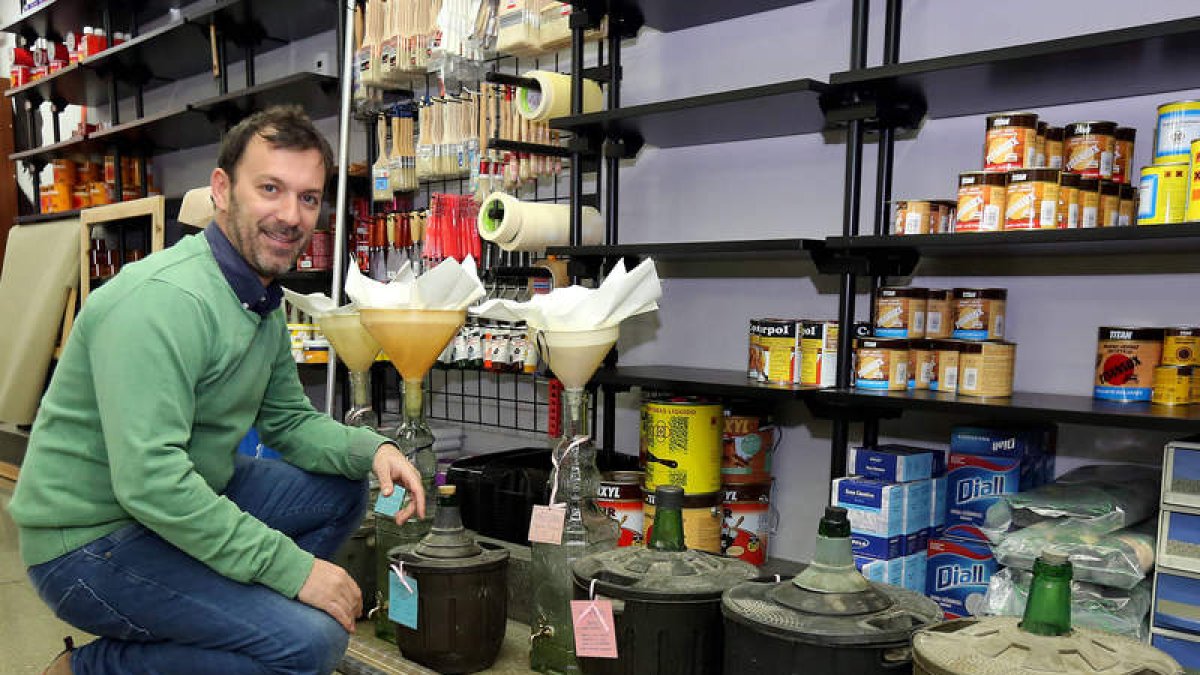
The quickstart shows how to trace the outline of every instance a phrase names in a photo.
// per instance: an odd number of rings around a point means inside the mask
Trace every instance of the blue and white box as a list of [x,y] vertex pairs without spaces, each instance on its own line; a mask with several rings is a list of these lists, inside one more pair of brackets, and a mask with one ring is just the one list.
[[984,598],[992,575],[999,567],[989,546],[981,543],[940,539],[930,541],[927,562],[926,588],[925,593],[939,605],[947,619],[978,615],[984,608]]
[[934,539],[942,537],[946,529],[947,509],[947,495],[948,477],[944,475],[930,479],[931,493],[931,502],[929,539]]
[[928,479],[934,476],[945,475],[945,459],[943,451],[896,444],[887,444],[873,447],[854,447],[850,449],[849,468],[851,474],[891,482],[906,482]]
[[1171,572],[1160,571],[1155,576],[1156,591],[1154,595],[1153,624],[1158,627],[1200,634],[1200,578],[1195,573]]
[[950,454],[971,455],[998,458],[1014,458],[1020,460],[1020,482],[1016,489],[1029,490],[1053,480],[1056,433],[1054,426],[1039,425],[1024,427],[994,427],[979,425],[954,426],[951,435]]
[[853,557],[855,566],[864,577],[871,581],[901,587],[904,580],[904,558],[897,558],[884,560],[855,555]]
[[903,558],[902,583],[904,588],[920,593],[925,594],[927,585],[928,551],[922,551]]
[[855,476],[835,479],[833,483],[832,504],[847,508],[851,526],[851,541],[853,554],[880,559],[898,558],[924,549],[927,542],[932,499],[930,480],[907,483],[890,483]]
[[1016,494],[1020,482],[1021,458],[985,456],[951,453],[947,478],[947,507],[945,525],[945,536],[988,541],[978,529],[985,524],[988,509],[999,501],[1003,495]]

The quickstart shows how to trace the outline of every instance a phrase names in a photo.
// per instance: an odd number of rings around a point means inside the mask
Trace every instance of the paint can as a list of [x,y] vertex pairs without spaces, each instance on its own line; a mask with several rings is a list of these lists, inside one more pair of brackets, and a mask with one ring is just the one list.
[[1184,163],[1158,164],[1142,167],[1139,185],[1137,220],[1137,225],[1150,225],[1183,222],[1186,216],[1189,179],[1188,175],[1189,165]]
[[735,557],[755,565],[763,565],[766,561],[769,536],[775,530],[776,518],[770,507],[771,482],[753,484],[725,485],[723,491],[723,520],[721,530],[721,552],[730,557]]
[[726,409],[722,439],[721,483],[725,484],[758,483],[770,480],[772,456],[778,441],[778,430],[773,424],[769,416],[756,414],[739,414]]
[[1165,365],[1154,368],[1153,388],[1151,402],[1158,405],[1185,405],[1191,403],[1191,389],[1193,377],[1193,367],[1189,365]]
[[643,544],[644,510],[642,485],[643,473],[636,471],[616,471],[603,474],[596,498],[596,505],[616,522],[620,528],[617,545],[620,547]]
[[909,341],[904,339],[872,338],[857,339],[855,374],[855,386],[862,389],[894,391],[906,390],[908,381]]
[[1200,327],[1171,327],[1165,329],[1161,365],[1200,365]]
[[678,485],[688,494],[716,493],[720,488],[720,473],[722,452],[723,408],[718,404],[687,397],[644,402],[641,411],[641,426],[642,446],[645,450],[645,487],[652,492],[658,485]]
[[1191,144],[1193,140],[1200,138],[1200,101],[1178,101],[1160,105],[1157,109],[1157,120],[1155,137],[1154,164],[1168,164],[1188,161]]
[[1154,370],[1159,364],[1163,347],[1164,330],[1160,328],[1118,327],[1100,327],[1094,381],[1094,398],[1103,400],[1124,401],[1150,401],[1152,396]]
[[1108,179],[1112,179],[1115,148],[1117,123],[1109,121],[1088,121],[1066,124],[1064,138],[1064,170],[1080,174],[1086,177]]
[[836,386],[837,344],[840,326],[836,320],[806,320],[802,322],[800,384],[808,386],[827,387]]

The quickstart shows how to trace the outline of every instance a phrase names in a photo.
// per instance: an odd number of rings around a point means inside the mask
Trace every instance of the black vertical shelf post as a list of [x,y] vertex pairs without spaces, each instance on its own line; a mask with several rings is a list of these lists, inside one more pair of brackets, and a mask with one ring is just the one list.
[[[861,205],[860,196],[864,129],[862,120],[849,121],[847,133],[843,227],[843,236],[858,235]],[[839,319],[841,328],[838,339],[837,387],[842,389],[851,387],[851,355],[853,350],[856,288],[856,275],[851,271],[843,271],[841,275],[841,291],[839,297]],[[852,13],[850,69],[860,69],[866,66],[869,0],[854,0]],[[844,418],[834,419],[831,442],[830,469],[831,478],[842,477],[846,471],[846,457],[849,440],[849,421]]]
[[[895,129],[888,120],[880,120],[877,154],[875,215],[873,233],[877,236],[888,234],[893,182]],[[890,65],[899,62],[899,45],[901,33],[902,0],[887,0],[884,32],[883,65]],[[872,417],[864,422],[863,437],[864,446],[878,444],[879,428],[879,418]],[[869,316],[873,326],[876,316],[874,299],[885,278],[880,276],[872,276],[870,280],[868,302],[870,306]]]
[[[570,15],[571,43],[571,84],[570,89],[571,99],[570,112],[573,117],[583,113],[583,82],[585,34],[591,18],[587,10],[575,7]],[[572,140],[570,159],[570,192],[569,196],[570,236],[569,240],[572,247],[583,244],[582,230],[583,152],[578,138]]]

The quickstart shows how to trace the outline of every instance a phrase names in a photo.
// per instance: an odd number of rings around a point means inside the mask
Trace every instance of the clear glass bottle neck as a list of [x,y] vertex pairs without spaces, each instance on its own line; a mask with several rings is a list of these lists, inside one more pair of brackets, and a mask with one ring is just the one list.
[[360,372],[350,371],[349,376],[351,403],[353,408],[371,408],[370,374],[368,370]]

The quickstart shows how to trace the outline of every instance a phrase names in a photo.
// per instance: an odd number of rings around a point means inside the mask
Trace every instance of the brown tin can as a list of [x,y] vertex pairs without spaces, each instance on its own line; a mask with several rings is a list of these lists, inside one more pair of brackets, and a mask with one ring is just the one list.
[[1005,211],[1005,203],[1008,174],[1001,172],[966,172],[960,174],[956,212],[955,232],[989,232],[1002,230]]
[[1128,183],[1122,183],[1121,188],[1117,224],[1120,228],[1134,225],[1136,221],[1136,208],[1138,188]]
[[1081,177],[1077,174],[1061,172],[1059,179],[1059,202],[1057,214],[1058,218],[1058,228],[1063,229],[1075,229],[1080,227],[1080,220],[1078,196]]
[[1119,223],[1121,184],[1110,180],[1100,180],[1100,191],[1098,218],[1098,227],[1116,227]]
[[1088,178],[1080,176],[1076,198],[1080,221],[1080,227],[1086,229],[1093,229],[1098,227],[1099,221],[1100,199],[1100,180],[1096,178]]
[[958,385],[957,393],[964,395],[987,397],[1000,397],[1011,396],[1016,348],[1015,343],[1000,341],[985,341],[981,342],[965,342],[960,345]]
[[925,314],[925,337],[930,338],[947,338],[951,335],[953,316],[953,292],[949,289],[928,289]]
[[1200,365],[1200,327],[1170,327],[1165,329],[1163,349],[1161,361],[1162,365]]
[[1059,193],[1059,170],[1046,168],[1035,168],[1014,170],[1009,172],[1006,200],[1005,230],[1054,229],[1058,227],[1057,216]]
[[1046,129],[1045,134],[1045,166],[1048,168],[1062,169],[1063,165],[1064,131],[1063,127],[1055,127],[1051,126]]
[[925,333],[925,317],[928,289],[913,287],[883,287],[878,290],[875,308],[875,336],[889,338],[916,338],[923,337]]
[[1161,359],[1164,336],[1163,328],[1122,327],[1101,327],[1098,331],[1098,343],[1094,381],[1094,399],[1119,401],[1151,401],[1154,371]]
[[906,235],[929,234],[935,232],[940,218],[940,205],[933,201],[927,200],[897,200],[892,234],[899,235]]
[[1064,170],[1080,174],[1086,177],[1112,179],[1115,148],[1117,123],[1109,121],[1088,121],[1068,124],[1065,128],[1064,139]]
[[752,318],[749,322],[748,343],[748,354],[747,377],[754,380],[764,380],[762,372],[762,355],[760,338],[761,330],[761,320]]
[[908,388],[919,390],[928,390],[932,381],[936,378],[936,354],[933,350],[933,340],[910,340],[908,375]]
[[[722,500],[723,494],[719,491],[705,494],[685,494],[683,498],[682,516],[686,548],[720,554],[721,550],[721,527],[723,520]],[[651,540],[655,509],[654,491],[646,488],[643,492],[644,503],[643,507],[645,530],[644,538],[647,542]]]
[[1129,127],[1117,127],[1114,133],[1114,153],[1112,175],[1112,180],[1121,183],[1128,183],[1131,178],[1131,164],[1133,156],[1136,134],[1136,129]]
[[959,361],[963,342],[955,340],[933,340],[930,345],[933,358],[933,376],[929,383],[930,390],[946,393],[957,393]]
[[1045,144],[1046,138],[1046,132],[1049,127],[1048,123],[1040,120],[1037,124],[1035,150],[1033,162],[1026,168],[1046,168]]
[[856,341],[855,387],[871,390],[904,391],[908,384],[909,341],[904,339],[876,338],[863,338]]
[[1026,112],[1011,112],[987,116],[984,166],[986,171],[1005,171],[1017,168],[1032,167],[1036,152],[1038,117],[1036,113]]
[[953,233],[956,221],[957,200],[940,200],[936,203],[939,205],[937,226],[935,232],[939,234]]
[[1007,290],[999,288],[981,289],[953,288],[954,323],[952,335],[955,339],[966,340],[1002,340],[1004,336]]
[[1153,404],[1164,405],[1185,405],[1192,402],[1191,391],[1194,374],[1194,366],[1186,365],[1161,365],[1154,369],[1153,391],[1151,400]]
[[644,516],[642,484],[644,473],[637,471],[617,471],[603,473],[596,500],[596,505],[618,523],[620,530],[617,544],[619,547],[643,544]]

